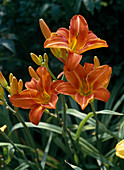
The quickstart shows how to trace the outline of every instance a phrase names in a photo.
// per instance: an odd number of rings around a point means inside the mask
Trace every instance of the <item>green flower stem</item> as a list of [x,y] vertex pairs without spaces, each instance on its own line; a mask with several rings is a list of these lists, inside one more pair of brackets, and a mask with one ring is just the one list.
[[32,146],[35,150],[35,147],[36,149],[34,141],[30,132],[30,131],[24,121],[20,114],[18,113],[18,109],[16,112],[16,115],[18,119],[22,124],[24,127],[26,133],[30,142],[31,148]]
[[57,79],[51,71],[48,66],[49,65],[45,66],[53,79],[56,80],[57,80]]
[[95,111],[94,103],[92,102],[90,102],[92,111],[93,111],[94,117],[96,121],[96,132],[95,132],[97,143],[97,147],[99,144],[98,130],[99,120],[98,121],[97,115]]
[[[67,136],[66,135],[67,128],[66,127],[66,109],[65,100],[65,96],[62,94],[61,93],[62,98],[63,112],[63,126],[62,135],[64,138],[66,145],[67,149],[67,153],[71,160],[73,160],[72,155],[72,153],[69,147],[68,140]],[[69,135],[69,137],[70,137],[70,136]]]
[[63,125],[63,123],[59,115],[58,108],[57,106],[56,110],[57,116],[57,120],[59,121],[60,125]]
[[93,116],[93,113],[92,112],[88,114],[80,123],[76,133],[75,142],[78,143],[79,142],[79,138],[83,127],[89,118]]
[[33,139],[29,130],[23,119],[18,112],[18,110],[16,107],[16,111],[11,108],[8,104],[4,98],[4,103],[6,107],[6,109],[10,110],[15,116],[16,114],[16,116],[18,119],[22,124],[23,125],[28,138],[31,146],[32,147],[35,149],[35,145]]
[[62,93],[61,97],[62,95],[62,99],[63,109],[63,133],[62,131],[63,136],[66,136],[66,110],[65,101],[65,97]]
[[2,135],[7,141],[8,142],[12,144],[12,145],[17,151],[21,153],[25,161],[29,166],[30,164],[27,159],[25,155],[23,150],[21,150],[14,144],[12,140],[10,140],[6,134],[0,130],[0,134],[2,134]]

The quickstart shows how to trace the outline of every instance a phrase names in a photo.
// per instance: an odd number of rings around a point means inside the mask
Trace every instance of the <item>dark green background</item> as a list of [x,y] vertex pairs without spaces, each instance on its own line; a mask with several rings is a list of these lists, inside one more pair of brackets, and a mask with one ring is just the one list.
[[39,23],[39,19],[43,18],[49,27],[52,32],[56,31],[59,27],[64,27],[68,28],[70,24],[70,19],[76,14],[80,14],[84,16],[88,23],[89,29],[93,31],[98,37],[107,41],[109,48],[104,48],[88,51],[83,54],[82,65],[85,61],[88,62],[93,62],[93,58],[96,54],[100,60],[102,64],[109,64],[113,69],[113,82],[122,76],[122,69],[124,64],[123,57],[123,40],[124,36],[123,31],[123,18],[124,8],[123,1],[119,0],[105,0],[107,1],[99,0],[95,1],[91,0],[32,0],[28,1],[26,0],[5,0],[0,2],[0,64],[0,68],[7,77],[11,71],[17,78],[21,78],[26,82],[28,78],[28,71],[27,67],[31,64],[34,68],[38,68],[32,61],[30,57],[30,52],[33,52],[38,55],[40,54],[43,55],[45,51],[49,56],[49,65],[53,72],[57,75],[62,69],[63,65],[51,54],[49,49],[44,49],[43,44],[45,40],[40,30]]

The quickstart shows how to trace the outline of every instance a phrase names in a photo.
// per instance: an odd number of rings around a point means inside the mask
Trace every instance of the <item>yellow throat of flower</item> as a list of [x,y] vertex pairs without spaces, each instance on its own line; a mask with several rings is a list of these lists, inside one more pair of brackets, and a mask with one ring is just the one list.
[[88,78],[84,79],[83,77],[82,82],[82,83],[80,87],[79,92],[82,96],[88,96],[91,92],[91,88],[87,79]]

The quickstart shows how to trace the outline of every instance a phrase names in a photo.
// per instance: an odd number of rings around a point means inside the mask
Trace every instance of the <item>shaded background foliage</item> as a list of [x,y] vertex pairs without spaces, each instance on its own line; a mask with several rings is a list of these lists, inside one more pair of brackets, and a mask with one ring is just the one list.
[[[60,72],[62,68],[62,64],[51,54],[49,49],[44,49],[43,44],[45,40],[40,30],[39,24],[38,22],[40,18],[44,19],[50,28],[52,32],[56,31],[60,27],[64,27],[68,28],[71,17],[76,14],[80,14],[84,16],[88,23],[90,31],[91,30],[99,37],[107,41],[109,48],[98,49],[89,51],[82,55],[86,57],[82,61],[82,63],[87,62],[93,62],[93,56],[97,55],[99,58],[102,64],[109,64],[113,69],[113,81],[118,78],[122,76],[121,74],[124,63],[122,55],[123,45],[123,16],[124,6],[123,1],[119,0],[105,0],[107,1],[99,0],[73,0],[69,1],[65,0],[29,0],[31,1],[23,0],[18,1],[14,0],[5,0],[1,1],[0,10],[0,65],[2,70],[7,74],[10,72],[15,72],[17,77],[22,78],[24,77],[24,80],[27,80],[27,76],[28,72],[26,66],[33,65],[30,56],[30,52],[43,55],[46,51],[49,55],[49,63],[51,68],[56,75]],[[19,76],[21,72],[21,77]]]
[[[52,55],[49,49],[44,49],[43,45],[45,40],[41,32],[39,25],[39,19],[43,18],[49,27],[52,32],[56,31],[59,27],[64,27],[68,28],[70,24],[69,22],[73,15],[80,14],[84,16],[87,21],[90,30],[91,30],[100,38],[106,40],[109,46],[108,48],[102,48],[89,51],[85,52],[82,59],[81,63],[84,64],[84,62],[93,62],[93,58],[96,54],[100,60],[102,65],[107,64],[111,66],[113,70],[111,81],[109,88],[111,94],[114,99],[106,104],[106,109],[111,109],[112,107],[118,100],[122,95],[124,90],[123,83],[123,69],[124,65],[123,54],[123,46],[124,32],[123,34],[124,27],[123,23],[124,9],[124,0],[29,0],[0,0],[0,68],[7,79],[10,72],[11,72],[19,79],[21,78],[25,82],[31,79],[28,72],[28,66],[30,65],[36,69],[37,67],[35,63],[33,63],[30,57],[30,53],[32,52],[38,55],[43,55],[45,51],[49,57],[49,65],[54,74],[57,75],[62,71],[63,66],[61,62]],[[49,134],[48,132],[42,131],[42,139],[38,139],[39,129],[33,134],[36,140],[40,149],[41,144],[44,151]],[[3,114],[2,120],[3,122],[7,121],[9,125],[8,127],[8,131],[17,121],[14,115],[10,117],[12,121],[7,119],[8,112],[1,109],[1,114]],[[109,124],[107,117],[102,116],[101,121],[106,124],[106,126],[110,125],[111,130],[116,129],[114,125],[115,121],[121,123],[122,120],[119,117]],[[53,147],[55,148],[50,150],[50,154],[54,157],[58,154],[59,151],[58,147]],[[70,105],[75,109],[79,110],[78,105],[74,105],[73,100],[69,98]],[[111,141],[107,141],[104,144],[104,152],[108,151],[108,145],[110,145]],[[51,122],[49,116],[44,114],[43,119],[44,121]],[[84,132],[83,134],[90,142],[92,134],[88,134]],[[27,111],[23,111],[22,117],[23,115],[25,119],[29,121]],[[75,118],[73,121],[68,116],[68,124],[75,122]],[[118,108],[118,110],[123,112],[124,108],[121,103],[121,109]],[[113,148],[116,143],[115,139],[110,147]],[[89,158],[88,161],[94,164],[94,160]],[[57,157],[61,163],[61,157],[63,157],[63,151],[62,156]],[[103,103],[102,104],[99,109],[103,109]],[[84,162],[87,162],[87,159],[84,158]],[[76,120],[79,124],[80,120]],[[16,141],[16,138],[13,139]],[[97,100],[96,105],[97,107]]]

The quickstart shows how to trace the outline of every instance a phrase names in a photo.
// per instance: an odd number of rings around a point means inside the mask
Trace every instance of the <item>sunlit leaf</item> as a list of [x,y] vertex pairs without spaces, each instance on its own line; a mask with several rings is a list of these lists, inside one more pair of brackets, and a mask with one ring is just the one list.
[[12,53],[16,53],[15,46],[13,41],[9,40],[5,39],[7,40],[2,40],[0,43],[0,45],[4,46],[6,48],[12,52]]
[[48,142],[46,146],[45,150],[41,164],[42,169],[46,168],[45,167],[46,160],[49,150],[52,138],[53,135],[51,131]]
[[13,170],[28,170],[29,166],[30,165],[28,165],[24,162],[22,163],[17,167]]
[[72,164],[71,164],[65,160],[65,161],[69,166],[75,170],[84,170],[80,168]]

